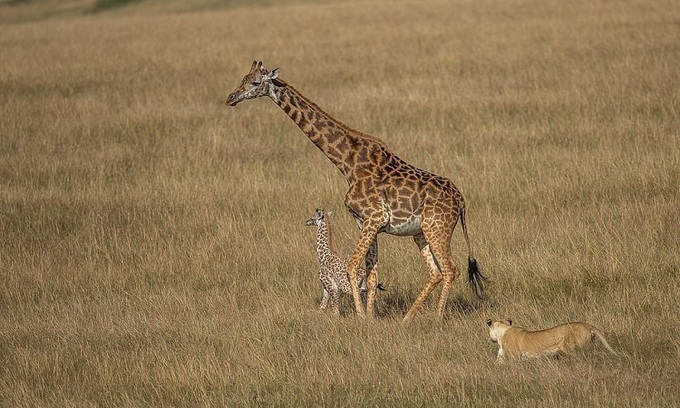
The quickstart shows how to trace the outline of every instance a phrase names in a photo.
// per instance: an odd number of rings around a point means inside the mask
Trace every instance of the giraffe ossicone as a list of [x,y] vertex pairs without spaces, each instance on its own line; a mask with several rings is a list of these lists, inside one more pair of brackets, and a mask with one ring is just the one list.
[[[410,165],[389,150],[382,140],[350,128],[324,111],[279,77],[279,69],[268,71],[261,62],[253,61],[250,69],[233,92],[228,95],[226,104],[234,106],[245,100],[266,96],[273,100],[342,173],[349,185],[344,203],[361,229],[360,235],[353,254],[348,263],[348,271],[356,313],[363,317],[368,309],[371,317],[375,299],[375,290],[378,284],[375,268],[378,258],[377,234],[381,233],[412,236],[428,266],[429,276],[425,285],[405,315],[404,321],[411,320],[434,288],[444,281],[436,312],[442,318],[450,289],[459,272],[452,258],[450,246],[454,229],[459,219],[468,250],[468,283],[475,294],[482,296],[484,279],[474,257],[465,222],[465,202],[458,188],[448,179]],[[357,280],[359,264],[365,260],[367,292],[366,310],[363,307]]]

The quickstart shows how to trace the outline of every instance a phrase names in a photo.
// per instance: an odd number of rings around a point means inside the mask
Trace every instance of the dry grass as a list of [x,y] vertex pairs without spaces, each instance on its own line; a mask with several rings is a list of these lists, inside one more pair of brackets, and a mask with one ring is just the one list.
[[[530,0],[316,3],[300,1],[258,7],[214,7],[212,0],[191,3],[175,0],[164,11],[158,1],[143,1],[94,14],[94,1],[0,2],[0,274],[0,406],[436,406],[453,405],[668,406],[676,404],[680,329],[676,297],[680,290],[680,138],[679,66],[680,8],[672,1],[554,2]],[[303,225],[316,206],[336,210],[336,245],[348,255],[358,233],[341,205],[346,186],[338,171],[270,101],[260,100],[229,109],[221,104],[255,58],[282,67],[282,77],[348,125],[383,138],[398,155],[414,164],[451,178],[467,196],[471,237],[484,272],[491,276],[490,301],[478,303],[459,279],[444,322],[438,321],[430,302],[408,328],[399,321],[425,281],[426,270],[410,239],[381,236],[381,279],[390,289],[381,299],[381,319],[369,323],[347,315],[338,319],[315,312],[320,298],[313,230]],[[506,316],[531,329],[579,319],[598,325],[625,356],[612,358],[599,348],[561,360],[496,366],[483,321]],[[452,252],[462,266],[465,252],[459,231]]]

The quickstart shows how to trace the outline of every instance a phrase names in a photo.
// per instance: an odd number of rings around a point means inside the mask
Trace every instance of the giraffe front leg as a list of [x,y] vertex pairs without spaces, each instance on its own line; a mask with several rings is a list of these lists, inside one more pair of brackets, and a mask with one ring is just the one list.
[[370,276],[371,279],[367,278],[367,287],[366,306],[367,316],[373,318],[377,316],[377,302],[376,298],[378,277],[377,274],[377,269],[374,267]]
[[378,276],[377,272],[378,252],[377,236],[371,244],[365,258],[366,274],[365,280],[367,288],[366,298],[366,311],[369,317],[376,317],[375,308],[375,297],[377,290]]
[[354,261],[355,256],[353,256],[348,263],[348,278],[350,282],[355,309],[358,316],[364,317],[365,313],[362,300],[361,289],[357,281],[358,270],[358,261]]
[[[376,226],[368,225],[364,224],[361,230],[361,234],[353,255],[348,263],[348,276],[352,290],[353,298],[357,315],[363,317],[366,315],[361,298],[361,291],[358,280],[358,266],[361,261],[365,259],[366,255],[376,238],[378,229]],[[370,300],[372,308],[375,294],[371,295],[371,280],[373,275],[371,270],[366,270],[366,280],[368,288],[368,295],[367,304]],[[375,283],[372,289],[375,289]]]

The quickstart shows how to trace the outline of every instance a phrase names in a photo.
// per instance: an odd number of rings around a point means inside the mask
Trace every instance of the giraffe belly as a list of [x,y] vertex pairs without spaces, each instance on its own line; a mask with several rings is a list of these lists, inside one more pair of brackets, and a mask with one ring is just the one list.
[[411,236],[416,235],[422,232],[421,225],[421,217],[418,215],[412,215],[407,218],[399,218],[391,215],[388,223],[385,227],[383,231],[391,235],[404,236]]

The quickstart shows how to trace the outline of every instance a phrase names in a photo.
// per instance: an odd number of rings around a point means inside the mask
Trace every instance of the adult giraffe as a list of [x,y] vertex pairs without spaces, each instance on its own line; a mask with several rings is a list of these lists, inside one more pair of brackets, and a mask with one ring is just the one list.
[[357,279],[357,266],[365,258],[368,295],[366,307],[372,317],[377,283],[376,265],[378,258],[377,234],[382,232],[400,236],[412,236],[429,268],[429,277],[424,287],[404,317],[405,322],[410,321],[435,287],[444,280],[438,305],[438,316],[442,317],[452,283],[459,273],[451,255],[450,244],[454,229],[459,219],[468,248],[468,280],[472,289],[478,296],[483,290],[483,278],[474,259],[465,224],[465,204],[461,193],[450,180],[412,166],[393,154],[381,140],[350,128],[331,116],[278,77],[279,69],[267,71],[260,62],[254,61],[238,87],[228,97],[225,104],[234,106],[245,100],[266,96],[275,102],[337,167],[347,180],[349,187],[344,203],[361,228],[360,238],[347,266],[357,315],[364,316]]

